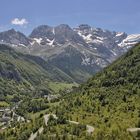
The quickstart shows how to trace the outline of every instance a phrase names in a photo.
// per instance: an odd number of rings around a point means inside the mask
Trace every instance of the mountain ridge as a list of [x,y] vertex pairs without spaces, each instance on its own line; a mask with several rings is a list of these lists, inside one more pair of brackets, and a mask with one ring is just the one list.
[[[0,33],[0,43],[7,44],[13,48],[23,53],[29,54],[41,57],[46,61],[49,61],[49,64],[53,63],[57,67],[62,71],[71,77],[74,78],[75,82],[83,82],[87,80],[91,76],[98,71],[99,71],[111,63],[115,60],[120,56],[126,52],[133,46],[140,41],[140,34],[130,35],[125,34],[127,33],[122,32],[118,32],[106,30],[99,28],[92,27],[86,24],[82,24],[75,28],[71,28],[68,24],[60,24],[60,25],[53,27],[46,25],[41,25],[35,28],[29,36],[29,38],[21,33],[14,30],[13,29],[5,32]],[[78,55],[76,59],[77,59],[79,68],[77,70],[73,66],[75,65],[75,60],[72,53],[76,53]],[[86,77],[81,79],[81,75],[84,73],[88,73]],[[70,61],[72,65],[67,65]],[[76,71],[73,73],[71,72],[73,67],[73,71]],[[70,51],[69,47],[70,48],[74,51]],[[82,68],[82,71],[78,70]]]
[[[0,44],[0,97],[1,95],[0,99],[1,105],[0,103],[0,108],[4,108],[7,106],[6,105],[11,107],[15,104],[19,104],[17,102],[28,99],[37,98],[44,98],[46,96],[54,96],[52,95],[57,94],[61,91],[66,90],[70,90],[74,86],[78,86],[77,82],[76,84],[74,80],[74,79],[58,68],[51,64],[50,64],[43,59],[37,56],[33,56],[28,54],[23,54],[20,52],[15,51],[14,49],[7,45]],[[22,112],[20,112],[22,115],[25,110]]]

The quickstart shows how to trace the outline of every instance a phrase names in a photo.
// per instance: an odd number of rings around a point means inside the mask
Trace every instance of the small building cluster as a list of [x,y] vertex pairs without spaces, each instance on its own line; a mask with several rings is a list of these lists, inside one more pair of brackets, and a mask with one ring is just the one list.
[[24,117],[20,116],[15,113],[14,109],[6,108],[0,108],[0,129],[5,129],[10,126],[11,126],[11,122],[24,122],[25,121]]

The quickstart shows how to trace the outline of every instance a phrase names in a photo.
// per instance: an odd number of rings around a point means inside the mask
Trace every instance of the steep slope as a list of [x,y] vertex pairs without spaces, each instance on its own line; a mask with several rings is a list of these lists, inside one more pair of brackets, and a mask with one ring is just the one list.
[[[131,47],[138,42],[140,38],[139,35],[134,35],[131,37],[126,34],[127,33],[119,32],[112,32],[98,28],[93,28],[88,25],[81,25],[77,28],[72,29],[67,25],[61,25],[54,28],[50,26],[51,30],[52,35],[53,33],[53,38],[48,37],[49,33],[44,31],[43,29],[43,33],[46,35],[45,38],[53,41],[53,44],[47,44],[51,47],[45,46],[47,47],[43,47],[41,54],[38,48],[37,51],[36,55],[41,55],[44,59],[48,60],[51,65],[51,63],[69,75],[77,82],[81,82],[85,81],[92,75],[98,71],[105,67],[117,58],[124,53]],[[34,32],[30,35],[35,34],[39,35],[40,32],[38,27],[38,32]],[[42,38],[44,39],[44,37],[40,36]],[[131,45],[130,43],[126,42],[131,42]]]
[[67,25],[65,24],[61,24],[55,27],[51,27],[47,25],[42,25],[34,29],[29,37],[34,39],[35,40],[39,40],[40,38],[40,43],[44,45],[48,45],[53,46],[59,45],[57,46],[63,45],[68,42],[84,43],[84,41],[77,33],[73,31],[74,30]]
[[0,42],[3,42],[13,45],[13,46],[16,45],[24,47],[29,45],[30,43],[30,39],[23,34],[23,33],[16,31],[13,29],[3,32],[0,33]]
[[[89,56],[91,58],[96,60],[96,56],[93,56],[91,51],[91,53],[90,54],[87,50],[80,47],[76,48],[73,44],[66,44],[68,45],[64,46],[63,50],[60,54],[54,55],[53,56],[48,58],[48,63],[49,63],[57,67],[63,71],[68,75],[73,78],[76,82],[81,83],[91,77],[92,74],[100,70],[101,69],[98,65],[94,64],[96,63],[87,57]],[[91,60],[93,64],[91,65],[90,66],[90,62]],[[98,58],[99,60],[103,60],[103,58]],[[104,63],[109,63],[107,62],[106,62]],[[57,50],[58,52],[58,49]]]
[[[134,84],[132,85],[139,84],[140,81],[139,76],[140,73],[139,68],[140,64],[139,62],[140,50],[140,46],[139,44],[134,47],[134,48],[129,51],[123,56],[116,61],[108,67],[103,70],[103,72],[99,73],[88,83],[93,84],[92,86],[100,86],[107,87],[119,85],[124,86],[122,85],[132,84],[130,83]],[[98,78],[99,80],[99,82],[95,82]]]
[[56,113],[59,109],[59,114],[62,114],[67,117],[71,118],[71,119],[85,124],[89,124],[95,127],[95,131],[92,137],[98,140],[102,139],[106,140],[115,138],[113,139],[117,140],[132,139],[132,137],[128,134],[127,129],[128,128],[136,127],[140,127],[139,123],[140,121],[140,82],[140,53],[140,45],[137,45],[127,53],[101,72],[98,73],[86,83],[82,85],[71,94],[65,96],[64,100],[61,104],[56,110]]
[[[115,32],[111,32],[107,30],[103,30],[99,28],[93,28],[88,25],[83,24],[78,27],[73,29],[68,26],[69,25],[61,24],[61,25],[54,27],[52,27],[45,25],[40,26],[34,29],[30,36],[31,39],[32,37],[35,41],[33,43],[33,47],[30,48],[30,53],[36,55],[40,56],[49,62],[49,64],[53,64],[75,80],[75,81],[80,83],[87,80],[89,77],[98,71],[105,67],[117,58],[131,47],[120,45],[124,39],[129,40],[129,38],[126,33]],[[134,42],[133,43],[132,45],[136,44],[139,40],[138,39]],[[139,38],[138,36],[135,38]]]
[[[23,125],[14,126],[15,130],[9,128],[8,130],[1,133],[1,138],[6,138],[10,140],[11,138],[16,139],[20,138],[27,139],[31,136],[32,133],[37,134],[41,127],[42,130],[36,137],[37,140],[49,138],[48,139],[54,138],[62,139],[93,140],[132,140],[136,139],[127,131],[129,127],[130,128],[140,127],[140,78],[139,79],[140,71],[140,44],[132,49],[127,53],[112,64],[94,76],[87,82],[79,87],[74,89],[70,94],[62,93],[62,96],[56,102],[52,102],[50,107],[46,106],[45,107],[46,110],[34,114],[36,119],[30,122]],[[42,102],[44,101],[39,99],[32,99],[33,103],[29,101],[31,98],[23,100],[25,101],[18,108],[24,111],[28,110],[27,112],[35,106],[38,106],[39,100]],[[45,120],[45,125],[47,126],[43,125]]]
[[30,96],[34,94],[35,97],[37,93],[40,97],[42,92],[42,94],[45,94],[52,93],[52,91],[50,87],[49,88],[49,83],[58,82],[64,82],[72,83],[74,79],[72,79],[63,72],[54,66],[49,64],[44,60],[38,57],[34,56],[27,55],[20,53],[17,52],[10,47],[6,45],[0,45],[0,93],[1,97],[0,100],[3,101],[7,101],[9,100],[9,96],[11,96],[13,100],[14,95],[24,96],[25,95]]
[[[72,28],[68,25],[64,24],[60,24],[59,26],[53,27],[47,25],[43,25],[36,27],[28,37],[27,37],[21,33],[14,30],[11,30],[0,33],[0,43],[4,43],[9,44],[15,49],[23,53],[29,54],[41,57],[46,61],[48,61],[49,65],[54,65],[56,69],[58,69],[65,74],[67,80],[69,77],[70,79],[80,83],[86,81],[88,78],[108,65],[118,58],[120,56],[126,52],[133,46],[140,41],[140,34],[128,35],[123,32],[118,32],[106,30],[99,28],[92,27],[86,24],[82,24],[75,28]],[[82,76],[84,72],[86,75]]]
[[[45,70],[30,59],[26,58],[26,56],[20,53],[15,52],[14,50],[9,47],[5,45],[0,45],[0,85],[0,90],[1,100],[9,101],[9,96],[15,97],[13,96],[16,95],[32,95],[32,94],[36,88],[36,86],[39,86],[43,81],[48,80],[49,80],[49,74]],[[51,92],[46,86],[46,91]],[[20,99],[20,96],[19,97]]]
[[103,30],[100,28],[93,28],[88,25],[84,24],[83,24],[78,27],[73,29],[85,40],[89,47],[96,49],[97,53],[100,54],[101,54],[106,57],[106,59],[110,60],[110,62],[118,56],[124,51],[123,48],[121,50],[118,46],[118,43],[123,42],[121,41],[127,37],[127,34],[123,32],[112,32],[108,30]]
[[1,77],[7,78],[8,79],[12,79],[16,81],[22,81],[26,80],[31,82],[35,84],[42,82],[40,81],[44,76],[48,74],[44,72],[46,71],[40,68],[39,65],[37,65],[31,60],[25,57],[27,56],[20,53],[15,52],[14,50],[7,46],[3,45],[1,45],[0,48],[1,59],[0,66],[1,67],[0,72]]

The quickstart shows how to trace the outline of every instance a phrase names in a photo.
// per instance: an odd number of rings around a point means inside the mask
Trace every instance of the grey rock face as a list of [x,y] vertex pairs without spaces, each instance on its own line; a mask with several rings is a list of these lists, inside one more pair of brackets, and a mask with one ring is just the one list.
[[53,41],[53,45],[59,44],[57,45],[63,45],[68,42],[84,43],[84,40],[74,31],[69,26],[65,24],[61,24],[61,25],[55,27],[51,27],[46,25],[38,26],[40,27],[35,28],[29,37],[32,38],[42,38],[42,42],[44,42],[44,44],[49,44],[49,42]]
[[55,38],[56,42],[58,42],[60,44],[65,44],[67,42],[84,43],[84,40],[75,32],[67,25],[63,24],[60,25],[55,28]]
[[[46,25],[42,25],[34,29],[31,34],[27,37],[23,34],[12,29],[8,31],[0,33],[0,43],[6,43],[14,45],[14,49],[16,49],[19,51],[42,57],[44,59],[50,64],[52,64],[60,69],[69,76],[77,82],[83,81],[88,78],[93,74],[101,69],[111,63],[124,53],[130,48],[137,43],[140,42],[140,34],[130,35],[125,34],[127,33],[122,32],[118,32],[106,30],[99,28],[95,28],[90,26],[86,24],[82,24],[77,27],[72,29],[69,25],[64,24],[60,24],[59,26],[53,27]],[[25,48],[26,45],[26,50]]]
[[16,30],[13,29],[3,32],[0,33],[0,42],[3,42],[16,45],[23,45],[28,46],[30,43],[30,39],[23,34],[23,33],[15,31]]
[[47,38],[51,40],[54,38],[53,28],[47,25],[42,25],[34,29],[29,37],[32,38]]

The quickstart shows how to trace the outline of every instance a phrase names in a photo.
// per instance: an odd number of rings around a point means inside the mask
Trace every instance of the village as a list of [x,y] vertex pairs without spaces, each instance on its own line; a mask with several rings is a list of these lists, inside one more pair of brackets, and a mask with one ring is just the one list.
[[15,113],[15,109],[18,108],[18,105],[13,106],[15,107],[1,107],[0,110],[0,128],[1,130],[5,129],[9,127],[11,127],[11,123],[14,122],[14,123],[17,122],[25,122],[25,118]]
[[[22,101],[21,101],[17,103],[13,106],[7,107],[0,107],[0,130],[3,130],[9,127],[12,127],[11,123],[12,124],[17,122],[21,123],[26,121],[29,122],[29,120],[27,120],[22,116],[21,116],[16,113],[16,109],[18,109],[19,105]],[[57,99],[58,97],[58,95],[45,95],[44,98],[47,98],[49,102],[54,99]]]

